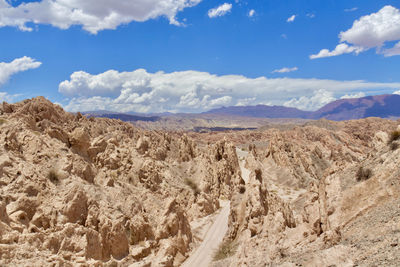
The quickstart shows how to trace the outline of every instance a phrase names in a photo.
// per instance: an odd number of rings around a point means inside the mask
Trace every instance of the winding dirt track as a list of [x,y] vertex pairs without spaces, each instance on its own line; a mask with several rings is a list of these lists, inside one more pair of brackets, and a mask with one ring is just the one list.
[[228,219],[230,211],[230,201],[221,201],[221,208],[214,222],[208,231],[203,241],[197,250],[184,262],[183,267],[206,267],[212,262],[213,254],[217,250],[219,245],[222,241],[228,229]]

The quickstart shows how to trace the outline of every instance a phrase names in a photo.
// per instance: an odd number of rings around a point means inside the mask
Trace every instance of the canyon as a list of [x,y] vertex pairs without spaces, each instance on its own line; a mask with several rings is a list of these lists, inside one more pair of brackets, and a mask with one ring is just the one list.
[[203,266],[358,266],[397,266],[400,261],[400,153],[398,135],[400,121],[376,118],[341,121],[320,120],[290,121],[275,121],[273,125],[252,130],[198,132],[179,130],[162,131],[156,121],[147,121],[145,127],[110,118],[101,118],[69,113],[41,96],[12,104],[3,102],[0,106],[0,265],[11,266]]

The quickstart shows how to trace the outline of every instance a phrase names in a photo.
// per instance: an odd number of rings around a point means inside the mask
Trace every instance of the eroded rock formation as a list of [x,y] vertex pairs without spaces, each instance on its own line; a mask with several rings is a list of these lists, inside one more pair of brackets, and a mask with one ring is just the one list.
[[[140,262],[155,262],[164,266],[177,266],[186,258],[191,248],[192,234],[189,222],[195,218],[213,213],[219,206],[218,199],[223,196],[228,198],[240,177],[233,145],[227,142],[200,149],[186,136],[144,131],[124,122],[109,119],[87,118],[79,114],[70,114],[43,98],[39,97],[14,104],[3,103],[0,107],[1,120],[0,143],[0,264],[23,265],[75,264],[84,263],[96,265],[115,262],[123,266]],[[184,182],[190,180],[190,184]]]

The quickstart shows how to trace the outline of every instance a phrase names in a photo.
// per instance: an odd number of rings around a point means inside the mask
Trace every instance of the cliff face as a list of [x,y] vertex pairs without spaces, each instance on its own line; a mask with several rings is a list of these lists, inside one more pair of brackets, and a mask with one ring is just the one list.
[[230,142],[223,142],[200,149],[188,137],[140,130],[127,123],[108,119],[90,118],[65,112],[59,107],[40,97],[15,104],[3,103],[0,107],[0,210],[0,262],[5,264],[34,265],[90,263],[94,265],[109,261],[117,261],[123,265],[136,262],[151,262],[166,266],[178,265],[184,260],[191,248],[193,237],[189,221],[213,213],[219,206],[218,199],[223,196],[229,198],[233,189],[241,181],[235,151]]

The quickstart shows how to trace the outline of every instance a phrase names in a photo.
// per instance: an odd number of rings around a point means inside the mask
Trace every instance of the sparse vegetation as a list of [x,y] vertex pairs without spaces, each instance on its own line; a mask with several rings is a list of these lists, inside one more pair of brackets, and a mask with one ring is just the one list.
[[199,189],[197,184],[191,179],[189,178],[185,178],[185,180],[184,180],[186,185],[190,187],[195,195],[196,196],[200,193],[200,189]]
[[399,144],[394,142],[397,141],[400,139],[400,131],[396,130],[392,132],[391,132],[389,136],[388,145],[390,145],[391,150],[395,150],[399,148]]
[[1,125],[7,122],[5,119],[1,118],[0,119],[0,125]]
[[389,137],[389,141],[390,143],[392,142],[400,139],[400,131],[396,130],[392,132],[391,132]]
[[55,170],[53,169],[51,169],[48,173],[47,178],[54,184],[58,184],[60,180],[59,177],[59,176]]
[[241,185],[239,188],[239,190],[240,194],[244,194],[246,190],[245,186]]
[[221,243],[218,249],[215,253],[213,257],[213,260],[216,261],[221,260],[227,258],[231,256],[236,252],[237,246],[232,240],[225,240],[225,241]]
[[365,168],[361,166],[358,170],[356,176],[357,181],[363,181],[367,180],[372,177],[373,174],[371,169],[367,168]]
[[399,143],[395,142],[394,142],[390,144],[390,147],[392,151],[397,150],[399,147]]

